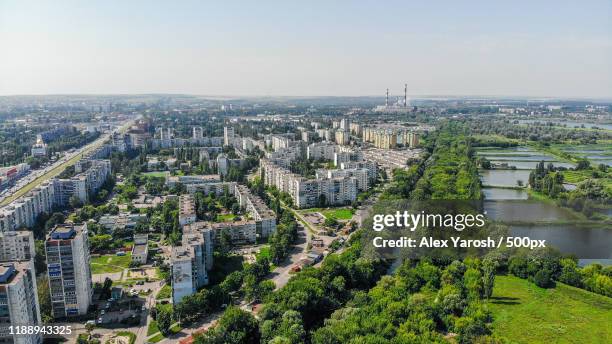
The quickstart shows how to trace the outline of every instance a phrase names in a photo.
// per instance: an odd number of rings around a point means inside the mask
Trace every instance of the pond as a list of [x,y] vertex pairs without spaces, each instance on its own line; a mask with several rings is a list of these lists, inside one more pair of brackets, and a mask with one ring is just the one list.
[[525,190],[517,189],[492,188],[483,188],[482,191],[485,199],[490,200],[528,200],[528,194]]
[[570,225],[548,225],[526,226],[509,226],[510,234],[514,236],[526,236],[536,240],[546,240],[546,245],[557,248],[562,252],[566,254],[573,254],[582,259],[591,259],[600,260],[607,259],[601,263],[608,264],[612,258],[612,231],[601,227],[595,228],[572,224]]
[[552,123],[556,125],[561,126],[565,125],[569,128],[581,127],[584,126],[584,128],[591,128],[596,127],[601,129],[612,130],[612,124],[602,124],[598,123],[578,122],[570,121],[548,120],[518,120],[519,124],[527,124],[539,122],[540,123]]
[[483,185],[494,186],[500,186],[513,187],[517,186],[518,179],[522,181],[525,186],[528,182],[529,178],[530,170],[481,170],[480,172],[481,180]]
[[524,222],[553,221],[564,221],[577,220],[578,218],[568,209],[560,207],[553,203],[549,203],[536,200],[521,200],[489,201],[484,200],[484,208],[487,216],[493,220],[505,222],[519,221]]

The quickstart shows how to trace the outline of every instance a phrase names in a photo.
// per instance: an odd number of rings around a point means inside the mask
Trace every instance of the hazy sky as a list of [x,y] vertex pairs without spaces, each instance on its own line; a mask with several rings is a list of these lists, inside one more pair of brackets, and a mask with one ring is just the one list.
[[514,95],[568,97],[612,97],[612,1],[518,1],[485,0],[415,1],[227,1],[52,1],[0,0],[0,94],[117,93],[185,93],[205,95],[382,95],[388,86],[393,94],[402,93],[405,82],[411,95]]

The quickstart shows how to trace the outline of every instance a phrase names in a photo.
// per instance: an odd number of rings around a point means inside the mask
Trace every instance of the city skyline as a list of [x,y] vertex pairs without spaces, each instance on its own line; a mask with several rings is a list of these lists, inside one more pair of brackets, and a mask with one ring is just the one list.
[[227,4],[184,2],[177,5],[143,2],[86,4],[66,1],[62,2],[4,2],[0,4],[0,37],[5,49],[0,56],[0,95],[51,94],[184,94],[215,96],[380,96],[388,87],[392,94],[401,94],[405,82],[409,95],[486,96],[579,98],[612,98],[612,19],[612,3],[601,1],[577,4],[544,1],[536,4],[524,2],[494,3],[472,1],[459,4],[444,1],[436,4],[354,2],[293,4],[274,2],[258,3],[236,2]]

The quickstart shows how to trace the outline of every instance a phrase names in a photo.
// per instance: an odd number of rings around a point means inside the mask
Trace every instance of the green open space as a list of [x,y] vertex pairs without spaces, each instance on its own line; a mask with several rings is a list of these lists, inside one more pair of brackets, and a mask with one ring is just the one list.
[[152,343],[156,343],[164,339],[164,336],[160,333],[159,333],[153,337],[149,338],[148,341],[148,342]]
[[136,336],[133,332],[125,331],[121,331],[116,333],[117,336],[126,337],[130,338],[129,339],[129,344],[134,344],[136,340]]
[[147,336],[149,336],[159,332],[157,321],[153,320],[149,323],[147,330]]
[[229,213],[227,214],[217,214],[216,219],[217,222],[228,222],[233,221],[236,217],[236,215]]
[[496,276],[493,295],[488,304],[493,314],[492,332],[511,343],[608,343],[612,335],[612,298],[607,297],[559,283],[553,289],[543,289],[526,280],[511,276]]
[[90,262],[92,274],[111,273],[121,272],[128,267],[131,261],[131,253],[127,252],[125,256],[118,256],[114,254],[103,255],[91,258],[91,262]]
[[172,289],[170,285],[169,284],[165,284],[160,290],[157,295],[156,298],[156,299],[160,300],[161,299],[165,299],[170,298],[172,293]]
[[349,220],[353,217],[354,212],[352,208],[340,208],[338,209],[331,209],[325,210],[321,213],[327,218],[334,218],[337,220]]
[[150,177],[166,177],[167,174],[169,174],[165,171],[154,171],[152,172],[148,172],[142,173],[143,176]]
[[351,208],[311,208],[307,209],[299,210],[300,214],[316,213],[317,212],[321,213],[324,217],[329,218],[334,218],[337,220],[350,220],[354,214],[354,210]]

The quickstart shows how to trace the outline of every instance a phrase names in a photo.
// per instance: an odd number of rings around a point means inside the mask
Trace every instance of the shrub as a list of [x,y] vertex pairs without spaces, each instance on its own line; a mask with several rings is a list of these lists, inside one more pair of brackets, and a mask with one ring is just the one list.
[[539,270],[535,275],[533,279],[533,282],[538,286],[542,288],[548,288],[556,286],[551,276],[551,272],[546,269],[542,269],[544,270]]

